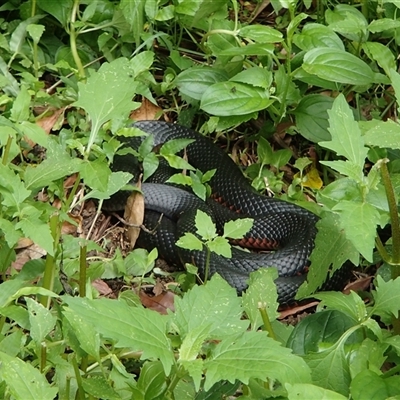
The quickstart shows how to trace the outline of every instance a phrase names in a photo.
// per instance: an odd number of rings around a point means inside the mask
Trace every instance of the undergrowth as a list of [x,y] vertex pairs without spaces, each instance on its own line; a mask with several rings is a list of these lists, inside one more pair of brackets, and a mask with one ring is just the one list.
[[[400,126],[396,118],[400,108],[400,81],[397,58],[400,35],[400,10],[396,1],[322,1],[297,0],[264,2],[210,1],[9,0],[0,5],[0,272],[0,397],[6,399],[265,399],[269,398],[400,399],[400,229],[397,206],[400,189]],[[99,218],[101,203],[129,183],[131,174],[110,170],[114,155],[121,151],[119,137],[141,134],[129,126],[129,115],[140,119],[166,118],[196,129],[229,146],[236,141],[236,160],[247,166],[244,172],[256,188],[307,207],[320,216],[308,279],[298,293],[299,299],[311,295],[321,301],[315,311],[294,328],[279,321],[274,268],[258,270],[249,277],[249,288],[241,297],[217,274],[204,285],[194,285],[195,268],[175,277],[179,292],[174,298],[174,312],[159,313],[142,305],[143,300],[134,290],[121,291],[117,299],[103,298],[92,281],[119,278],[128,285],[155,284],[157,251],[134,250],[124,258],[118,249],[111,255],[104,250],[109,244],[105,238],[92,239],[94,224],[84,230],[81,217],[84,201],[97,200]],[[378,269],[371,291],[314,293],[328,277],[346,263],[367,274]],[[174,154],[186,144],[173,142],[154,154],[150,137],[144,141],[136,155],[144,167],[144,180],[156,169],[161,157],[180,169],[190,169],[185,160]],[[180,242],[186,247],[206,244],[208,249],[226,255],[227,242],[214,234]],[[203,175],[193,170],[180,182],[191,185],[200,198],[206,196],[212,171]],[[198,233],[214,231],[211,222],[198,219]]]

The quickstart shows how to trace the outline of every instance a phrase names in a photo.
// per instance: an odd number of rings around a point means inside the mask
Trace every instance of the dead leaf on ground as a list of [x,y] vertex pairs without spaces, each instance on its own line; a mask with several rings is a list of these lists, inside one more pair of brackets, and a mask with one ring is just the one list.
[[33,244],[28,247],[17,253],[16,259],[11,265],[12,268],[18,271],[20,271],[25,264],[29,261],[32,260],[39,259],[46,255],[46,251],[37,245]]
[[[136,243],[138,237],[140,233],[140,226],[143,224],[145,208],[144,197],[142,193],[138,191],[133,191],[126,202],[124,216],[125,221],[132,225],[127,228],[127,236],[130,242],[130,248],[133,249]],[[140,183],[138,183],[138,187],[140,190]]]
[[162,109],[156,105],[155,105],[145,98],[143,98],[141,106],[130,114],[130,118],[136,121],[149,120],[155,120],[159,118],[159,117],[162,113]]
[[140,290],[139,296],[142,303],[145,307],[152,310],[164,315],[167,314],[167,310],[175,311],[174,306],[174,300],[175,294],[170,291],[166,291],[156,296],[149,296],[144,292]]
[[319,301],[313,301],[309,303],[296,306],[287,310],[281,311],[279,316],[278,319],[281,320],[293,315],[301,313],[303,311],[316,306],[319,304]]
[[109,297],[110,298],[115,298],[117,297],[113,294],[113,290],[109,287],[107,283],[100,279],[95,279],[92,283],[92,287],[96,289],[99,293],[100,295]]
[[368,289],[370,287],[372,279],[375,277],[371,276],[366,276],[368,277],[363,277],[356,280],[347,284],[343,291],[344,294],[349,294],[351,290],[352,291],[356,292],[360,291],[364,291]]
[[[66,109],[66,107],[53,111],[55,112],[52,115],[45,117],[41,119],[36,122],[47,134],[49,134],[60,118],[64,113]],[[57,124],[57,128],[58,128],[60,124]]]

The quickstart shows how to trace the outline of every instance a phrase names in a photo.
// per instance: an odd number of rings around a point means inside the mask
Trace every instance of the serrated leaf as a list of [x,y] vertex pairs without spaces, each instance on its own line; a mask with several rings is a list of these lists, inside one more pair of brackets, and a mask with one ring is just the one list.
[[359,184],[363,182],[364,175],[362,166],[349,161],[338,160],[334,161],[321,161],[321,164],[325,165],[335,170],[341,174],[341,175],[346,176],[352,179]]
[[264,88],[262,89],[267,89],[271,86],[273,78],[272,72],[264,68],[259,67],[255,66],[246,70],[241,71],[230,79],[231,82],[239,82],[257,87]]
[[309,398],[323,400],[345,400],[349,398],[330,390],[324,389],[318,386],[310,384],[304,384],[300,383],[295,385],[285,384],[288,394],[288,400],[303,399]]
[[2,202],[3,206],[19,208],[23,202],[25,200],[31,195],[31,191],[26,189],[25,186],[18,176],[8,167],[0,163],[0,186],[2,189],[2,194],[3,198]]
[[249,232],[253,225],[254,220],[251,218],[240,218],[233,221],[229,221],[224,224],[224,232],[223,236],[232,239],[239,239],[243,238],[245,234]]
[[206,240],[210,240],[216,237],[216,227],[212,219],[208,214],[203,211],[199,210],[197,210],[195,218],[195,223],[198,235],[203,239]]
[[102,199],[108,199],[109,197],[117,192],[130,182],[132,178],[132,176],[130,173],[119,171],[115,172],[112,172],[109,178],[106,189],[104,191],[94,190],[89,192],[85,197],[89,198]]
[[220,236],[216,236],[213,240],[207,242],[206,245],[210,250],[210,251],[227,258],[231,258],[232,257],[232,253],[230,244],[229,244],[228,240]]
[[335,100],[333,104],[332,109],[328,111],[330,127],[329,130],[332,136],[332,140],[328,142],[320,142],[320,145],[335,151],[339,155],[346,157],[350,161],[357,165],[363,167],[368,150],[364,145],[364,142],[358,125],[355,121],[351,110],[342,93]]
[[55,387],[51,387],[46,378],[45,375],[28,363],[23,361],[17,357],[12,357],[0,351],[1,368],[0,366],[0,375],[3,381],[5,381],[11,395],[16,399],[31,400],[35,400],[39,399],[44,400],[53,400],[57,394],[58,389]]
[[28,310],[30,326],[30,335],[35,342],[40,345],[47,335],[54,329],[57,319],[48,309],[41,304],[32,299],[28,297],[25,297],[25,302],[26,300]]
[[201,100],[200,108],[213,115],[220,116],[234,116],[247,114],[267,108],[274,101],[269,99],[268,91],[241,83],[235,82],[223,82],[221,83],[217,83],[211,86],[205,91]]
[[223,82],[228,80],[229,78],[228,74],[224,71],[216,68],[202,67],[196,67],[189,68],[182,72],[176,77],[174,82],[181,93],[196,100],[201,100],[204,92],[212,85],[218,82]]
[[176,243],[177,246],[188,250],[196,250],[200,251],[203,250],[203,242],[197,237],[193,234],[189,232],[187,232],[181,237],[180,237]]
[[111,171],[107,164],[101,159],[96,160],[92,161],[85,160],[80,167],[80,172],[83,179],[85,183],[92,189],[97,190],[101,192],[106,192],[107,188]]
[[[364,140],[367,145],[372,146],[377,146],[383,148],[400,149],[400,125],[396,122],[390,119],[384,121],[376,121],[371,129],[367,130],[364,136]],[[399,88],[400,91],[400,85]]]
[[370,85],[373,83],[379,83],[377,78],[371,68],[363,61],[359,58],[349,53],[333,48],[317,48],[309,51],[305,54],[302,68],[308,73],[317,75],[319,78],[334,82],[353,85]]
[[302,358],[293,355],[289,349],[280,346],[278,342],[268,337],[266,331],[248,331],[235,336],[221,340],[212,351],[209,358],[204,362],[204,366],[207,371],[204,389],[206,390],[210,389],[212,385],[221,380],[227,380],[232,383],[237,379],[246,384],[253,378],[262,380],[271,379],[289,383],[304,383],[311,382],[310,376],[310,372]]
[[375,247],[376,228],[380,221],[380,215],[376,208],[368,203],[357,203],[353,201],[343,200],[332,209],[336,210],[340,210],[340,226],[345,232],[346,238],[350,240],[355,248],[369,261],[372,262],[372,254]]
[[249,324],[247,321],[241,319],[243,311],[241,305],[241,301],[238,297],[235,289],[233,288],[217,274],[214,274],[205,286],[195,286],[185,294],[183,298],[175,297],[175,307],[174,322],[178,327],[181,338],[185,338],[187,334],[200,326],[211,324],[208,339],[220,339],[246,330]]
[[250,320],[252,329],[256,330],[263,325],[263,322],[259,307],[265,305],[268,316],[271,321],[274,321],[279,315],[277,312],[278,307],[276,286],[273,281],[278,277],[278,271],[274,268],[260,268],[259,270],[255,271],[250,274],[248,289],[242,295],[242,304],[247,316]]
[[[166,328],[169,317],[155,312],[148,309],[130,307],[125,303],[120,301],[105,299],[92,300],[67,296],[63,296],[63,300],[71,310],[91,324],[98,333],[104,337],[111,339],[117,348],[126,347],[131,348],[135,351],[143,351],[141,359],[160,359],[163,365],[165,373],[168,375],[174,362],[174,356],[171,348],[171,344],[166,334]],[[107,315],[106,320],[103,315]]]
[[302,298],[316,291],[325,281],[332,264],[332,273],[342,266],[349,259],[354,265],[358,265],[359,257],[358,252],[352,243],[348,240],[340,226],[339,216],[333,213],[324,213],[321,219],[317,223],[318,232],[316,236],[314,249],[310,257],[311,263],[308,274],[307,282],[302,285],[297,293],[296,298]]
[[376,289],[374,295],[375,303],[371,311],[371,315],[378,315],[387,318],[393,316],[397,317],[400,309],[400,279],[399,277],[394,280],[390,280],[386,282],[377,274],[376,281]]

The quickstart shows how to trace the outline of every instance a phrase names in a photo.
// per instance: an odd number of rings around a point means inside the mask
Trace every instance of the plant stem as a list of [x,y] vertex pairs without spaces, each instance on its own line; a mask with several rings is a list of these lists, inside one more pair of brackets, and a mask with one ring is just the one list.
[[[56,267],[55,263],[56,257],[47,253],[42,287],[51,291],[53,290]],[[60,237],[59,213],[54,213],[50,218],[50,228],[53,240],[53,251],[55,255],[57,249]],[[50,296],[41,296],[40,303],[45,307],[49,308],[50,304]]]
[[388,203],[391,222],[392,236],[392,257],[391,264],[393,265],[392,270],[392,280],[400,276],[400,225],[397,204],[393,187],[387,166],[388,159],[383,159],[380,166],[382,178],[385,188]]
[[209,272],[210,262],[211,250],[207,247],[209,246],[205,246],[206,250],[206,260],[204,276],[204,284],[206,284],[208,280]]
[[87,265],[86,261],[87,251],[87,246],[85,245],[81,245],[80,248],[80,266],[79,287],[79,296],[81,297],[85,297],[86,295],[86,273]]
[[4,147],[2,159],[2,163],[3,165],[7,165],[11,146],[12,145],[13,137],[10,135],[9,134],[7,141],[6,146]]
[[76,17],[79,5],[80,0],[74,0],[73,8],[72,11],[71,15],[70,32],[69,31],[70,37],[70,42],[71,52],[74,59],[76,65],[78,69],[78,73],[80,78],[85,78],[85,72],[80,58],[77,49],[76,42],[78,34],[77,33],[75,27]]

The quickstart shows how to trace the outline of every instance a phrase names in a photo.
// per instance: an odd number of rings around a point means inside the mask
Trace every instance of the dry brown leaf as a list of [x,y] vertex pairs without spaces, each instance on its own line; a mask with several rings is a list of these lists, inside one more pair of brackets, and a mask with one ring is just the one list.
[[[126,203],[125,207],[124,218],[130,225],[127,230],[127,236],[129,240],[130,244],[130,248],[133,249],[136,243],[138,237],[140,233],[140,226],[143,224],[145,207],[144,198],[143,194],[137,191],[133,191],[129,197]],[[138,187],[140,190],[140,183],[138,183]]]
[[149,296],[144,292],[140,290],[139,296],[142,303],[146,308],[159,312],[161,314],[167,314],[167,310],[169,309],[174,312],[174,300],[175,294],[170,291],[166,291],[156,296]]
[[25,263],[31,260],[39,259],[46,255],[46,251],[37,245],[36,244],[32,244],[32,245],[17,253],[16,259],[11,265],[11,267],[18,271],[21,270]]
[[37,121],[37,125],[39,125],[48,135],[52,129],[61,116],[64,112],[66,108],[66,107],[59,109],[54,111],[54,112],[51,116],[45,117]]
[[375,277],[371,276],[366,277],[360,278],[355,281],[348,284],[346,286],[343,291],[344,294],[349,294],[351,290],[355,292],[360,291],[364,291],[368,289],[370,285],[372,280]]
[[281,311],[279,316],[278,319],[284,319],[288,317],[299,313],[310,308],[317,306],[319,303],[319,301],[313,301],[309,303],[296,306],[287,310]]
[[110,296],[114,294],[113,293],[112,289],[109,287],[107,283],[100,279],[96,279],[91,283],[93,287],[94,288],[98,291],[100,295],[105,296],[112,297],[116,297],[114,296]]
[[160,116],[162,112],[161,108],[155,105],[145,98],[143,98],[141,106],[137,109],[132,112],[130,116],[130,118],[136,121],[149,120],[155,120]]

